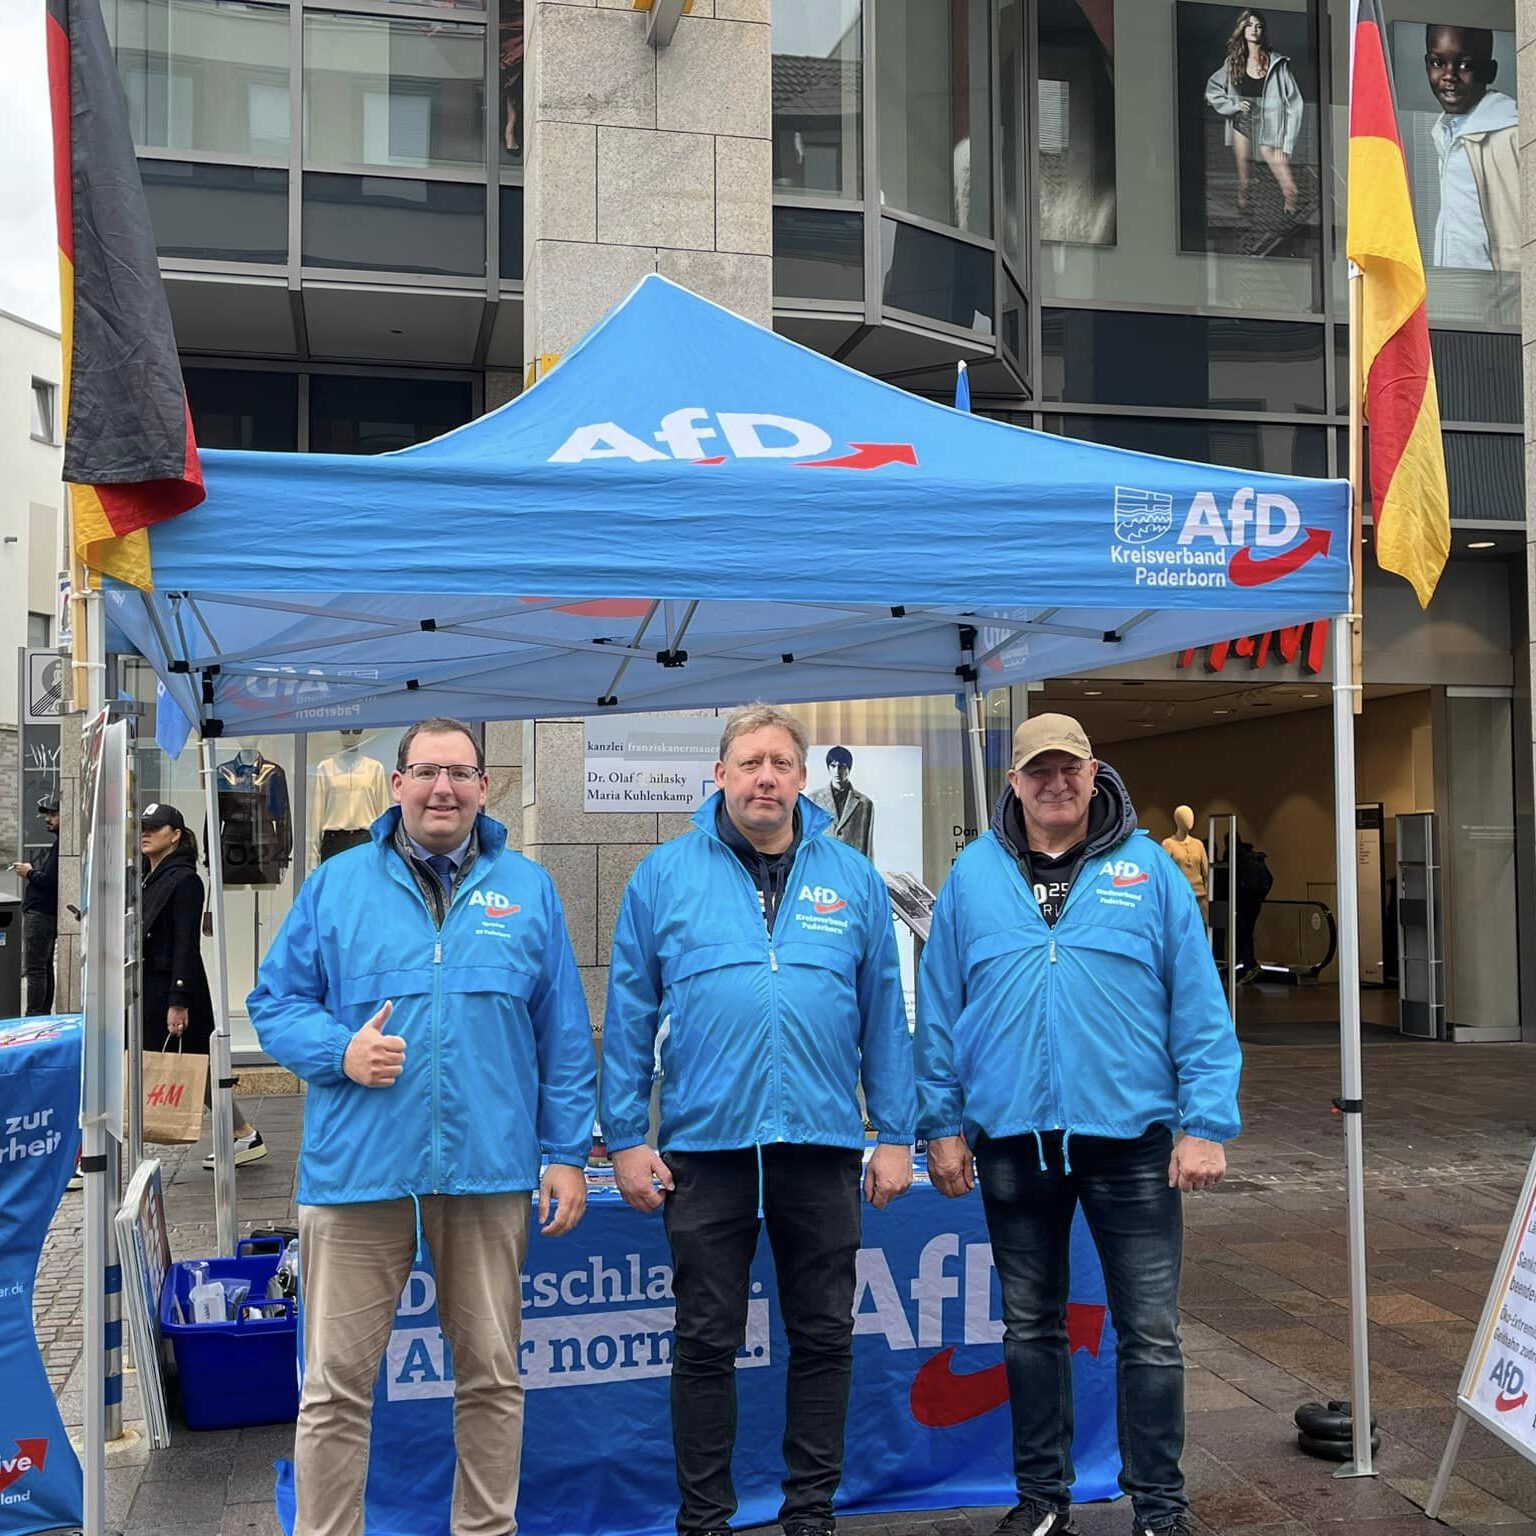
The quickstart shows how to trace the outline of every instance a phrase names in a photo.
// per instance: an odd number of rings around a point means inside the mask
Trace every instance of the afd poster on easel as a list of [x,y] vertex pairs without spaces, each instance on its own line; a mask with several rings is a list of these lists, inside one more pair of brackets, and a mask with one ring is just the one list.
[[1457,1415],[1425,1513],[1434,1518],[1444,1497],[1467,1422],[1476,1421],[1529,1460],[1536,1462],[1536,1152],[1532,1157],[1458,1391]]

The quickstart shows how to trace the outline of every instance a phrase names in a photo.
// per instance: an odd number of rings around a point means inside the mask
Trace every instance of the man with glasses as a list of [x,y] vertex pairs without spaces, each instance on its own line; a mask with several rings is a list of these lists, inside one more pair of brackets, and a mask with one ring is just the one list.
[[574,1228],[585,1207],[584,1169],[595,1115],[595,1056],[586,1004],[558,896],[549,874],[508,846],[506,828],[484,814],[488,785],[481,746],[463,722],[435,717],[410,728],[402,738],[391,789],[396,804],[373,825],[370,842],[328,860],[305,883],[263,963],[248,1007],[263,1048],[308,1083],[298,1189],[305,1374],[295,1447],[297,1536],[354,1536],[361,1531],[374,1384],[401,1293],[424,1244],[431,1249],[441,1325],[454,1353],[456,1467],[451,1524],[456,1536],[501,1536],[515,1528],[524,1395],[519,1375],[520,1284],[535,1188],[542,1233],[553,1237]]
[[1240,1054],[1193,891],[1170,857],[1138,827],[1129,793],[1112,768],[1098,762],[1079,722],[1047,713],[1018,727],[1011,770],[988,832],[961,853],[938,899],[922,961],[916,1038],[920,1135],[929,1137],[928,1166],[934,1187],[962,1197],[979,1181],[1002,1297],[1018,1503],[997,1529],[1008,1536],[1067,1536],[1071,1531],[1072,1382],[1066,1321],[1071,1226],[1080,1203],[1100,1256],[1116,1334],[1121,1486],[1132,1500],[1134,1536],[1187,1536],[1191,1529],[1180,1463],[1185,1427],[1178,1299],[1182,1242],[1181,1193],[1212,1188],[1226,1169],[1223,1142],[1237,1136]]

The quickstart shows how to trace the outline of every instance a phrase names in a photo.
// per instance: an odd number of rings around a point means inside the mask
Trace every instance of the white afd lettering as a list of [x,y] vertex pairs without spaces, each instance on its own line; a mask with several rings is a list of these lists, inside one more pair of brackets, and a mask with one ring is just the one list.
[[714,456],[710,443],[717,449],[720,436],[735,458],[812,458],[829,450],[833,439],[821,426],[800,419],[774,413],[722,412],[713,418],[704,406],[686,406],[666,413],[652,437],[668,451],[662,452],[615,422],[589,423],[576,428],[548,460],[553,463],[577,463],[595,460],[626,459],[638,463],[672,460],[691,461]]
[[650,447],[613,422],[601,422],[582,426],[575,429],[565,443],[550,456],[549,463],[577,463],[591,460],[628,459],[637,462],[665,461],[667,456]]
[[1256,493],[1252,487],[1241,487],[1234,493],[1228,509],[1224,513],[1212,492],[1202,491],[1193,497],[1178,539],[1179,545],[1188,545],[1203,538],[1220,547],[1241,546],[1248,542],[1250,529],[1255,546],[1277,548],[1291,545],[1300,531],[1301,524],[1299,510],[1291,499],[1283,494],[1268,492]]

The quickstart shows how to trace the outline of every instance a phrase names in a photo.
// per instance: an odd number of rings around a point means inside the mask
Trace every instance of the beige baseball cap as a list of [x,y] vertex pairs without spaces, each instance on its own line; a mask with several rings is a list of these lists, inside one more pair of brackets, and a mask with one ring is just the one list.
[[1014,733],[1012,766],[1016,770],[1022,768],[1034,758],[1048,751],[1061,751],[1082,760],[1092,760],[1093,751],[1086,733],[1077,720],[1064,714],[1048,713],[1031,718],[1019,726]]

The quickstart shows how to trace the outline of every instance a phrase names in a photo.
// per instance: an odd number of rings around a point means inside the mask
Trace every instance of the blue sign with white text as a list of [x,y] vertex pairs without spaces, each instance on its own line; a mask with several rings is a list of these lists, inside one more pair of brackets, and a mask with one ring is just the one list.
[[[668,1420],[673,1313],[670,1258],[661,1219],[638,1215],[621,1202],[609,1177],[592,1175],[586,1217],[574,1233],[551,1241],[534,1232],[522,1282],[522,1373],[527,1396],[518,1528],[522,1536],[660,1536],[673,1530],[678,1496]],[[979,1196],[947,1201],[920,1176],[910,1193],[882,1212],[866,1207],[855,1304],[855,1361],[839,1512],[854,1513],[1013,1503],[1014,1494],[999,1290]],[[369,1536],[447,1536],[454,1467],[451,1358],[438,1325],[430,1262],[414,1269],[401,1301],[376,1392],[365,1518]],[[740,1527],[773,1522],[779,1507],[787,1348],[766,1241],[754,1264],[745,1347],[738,1358],[739,1428],[734,1461]],[[1119,1462],[1115,1426],[1115,1349],[1096,1252],[1079,1217],[1072,1244],[1073,1279],[1068,1321],[1076,1406],[1076,1499],[1116,1497]],[[281,1463],[276,1499],[285,1530],[293,1529],[292,1468]]]
[[33,1328],[33,1296],[38,1264],[49,1226],[72,1173],[79,1144],[78,1124],[82,1042],[79,1017],[71,1015],[0,1021],[0,1381],[6,1385],[0,1396],[0,1536],[14,1536],[78,1524],[82,1518],[82,1470],[61,1420]]

